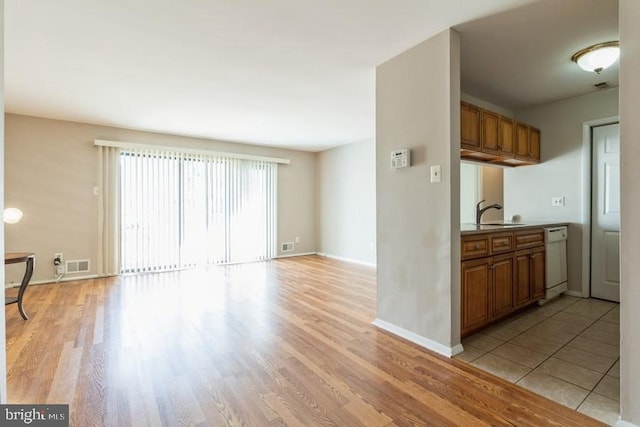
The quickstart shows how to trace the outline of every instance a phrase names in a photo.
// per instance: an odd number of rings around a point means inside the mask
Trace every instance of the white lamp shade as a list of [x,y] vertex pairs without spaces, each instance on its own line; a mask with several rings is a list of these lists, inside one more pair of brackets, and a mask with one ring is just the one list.
[[19,222],[22,218],[23,214],[21,210],[16,208],[6,208],[3,212],[3,219],[5,223],[11,224],[15,224]]
[[608,46],[588,51],[579,56],[576,60],[577,64],[585,71],[594,72],[598,73],[610,66],[617,60],[620,54],[620,49],[616,46]]

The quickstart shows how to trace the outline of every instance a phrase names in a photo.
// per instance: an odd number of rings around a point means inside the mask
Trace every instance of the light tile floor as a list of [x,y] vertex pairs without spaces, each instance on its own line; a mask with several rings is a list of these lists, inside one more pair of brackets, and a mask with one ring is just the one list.
[[619,392],[620,388],[619,359],[619,304],[595,299],[584,299],[564,295],[540,307],[535,306],[515,316],[463,339],[464,352],[455,357],[459,360],[464,361],[610,425],[615,425],[619,416]]

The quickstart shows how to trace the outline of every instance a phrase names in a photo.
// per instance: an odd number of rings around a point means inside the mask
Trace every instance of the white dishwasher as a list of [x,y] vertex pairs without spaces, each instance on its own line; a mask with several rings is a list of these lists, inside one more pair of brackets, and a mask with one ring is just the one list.
[[545,228],[545,242],[546,284],[545,282],[546,291],[545,298],[539,301],[540,305],[544,304],[567,290],[567,246],[568,230],[566,226]]

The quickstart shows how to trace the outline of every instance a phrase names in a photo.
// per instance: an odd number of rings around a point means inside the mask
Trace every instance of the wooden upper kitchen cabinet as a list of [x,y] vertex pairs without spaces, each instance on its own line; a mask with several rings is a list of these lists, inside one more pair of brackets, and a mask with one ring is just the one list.
[[529,151],[530,161],[534,163],[539,163],[541,159],[540,152],[540,130],[529,126]]
[[529,127],[525,124],[520,122],[516,122],[515,129],[515,157],[520,160],[528,160],[529,156]]
[[482,109],[481,112],[481,151],[488,154],[499,154],[499,127],[500,117],[498,114]]
[[506,157],[513,158],[515,155],[515,150],[514,135],[515,131],[513,119],[501,116],[499,124],[499,143],[498,145],[499,155]]
[[471,150],[475,150],[480,151],[481,147],[481,113],[480,108],[468,103],[461,102],[461,147]]
[[470,160],[499,165],[510,166],[517,166],[535,164],[540,162],[540,153],[541,139],[539,130],[525,123],[518,122],[513,119],[468,103],[461,100],[461,158]]
[[515,158],[522,161],[532,164],[540,162],[540,130],[523,123],[517,121],[516,125],[515,138],[515,143],[516,149],[515,154]]

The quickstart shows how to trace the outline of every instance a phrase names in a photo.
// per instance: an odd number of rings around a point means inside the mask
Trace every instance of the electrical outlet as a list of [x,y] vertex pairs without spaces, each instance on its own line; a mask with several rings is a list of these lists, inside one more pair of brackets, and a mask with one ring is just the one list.
[[560,207],[565,206],[565,200],[564,196],[555,196],[557,197],[552,197],[551,206],[556,207]]
[[65,272],[63,253],[54,253],[53,263],[54,265],[54,273],[56,276],[60,276],[64,274]]
[[297,236],[295,238],[295,243],[300,243],[300,238],[301,237]]

